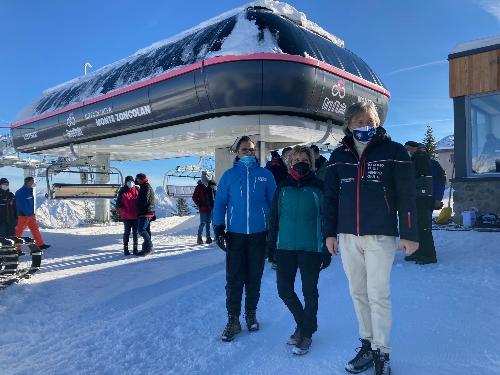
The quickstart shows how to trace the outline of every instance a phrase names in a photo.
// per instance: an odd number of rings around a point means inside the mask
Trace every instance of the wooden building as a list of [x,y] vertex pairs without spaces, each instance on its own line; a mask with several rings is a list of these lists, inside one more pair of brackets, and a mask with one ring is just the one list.
[[459,215],[462,211],[474,208],[478,210],[480,214],[492,212],[500,215],[500,36],[463,43],[457,46],[448,57],[450,70],[450,95],[454,103],[454,150],[455,178],[453,182],[455,191],[454,198],[454,213]]

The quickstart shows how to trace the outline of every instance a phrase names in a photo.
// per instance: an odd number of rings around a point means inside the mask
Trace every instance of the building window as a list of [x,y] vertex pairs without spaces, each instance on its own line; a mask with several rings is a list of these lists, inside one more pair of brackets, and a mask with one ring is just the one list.
[[500,94],[494,94],[472,98],[470,107],[471,131],[471,145],[470,149],[471,153],[471,167],[473,175],[489,173],[500,173]]

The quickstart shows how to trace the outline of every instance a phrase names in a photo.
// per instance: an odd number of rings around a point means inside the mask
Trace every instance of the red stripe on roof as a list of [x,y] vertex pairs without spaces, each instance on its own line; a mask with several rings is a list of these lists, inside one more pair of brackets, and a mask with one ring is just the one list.
[[209,66],[229,62],[259,60],[267,60],[295,62],[317,67],[324,70],[378,92],[390,98],[390,93],[384,88],[364,79],[320,61],[311,58],[295,55],[271,53],[257,53],[245,55],[232,55],[216,57],[205,60],[177,69],[161,74],[153,78],[111,91],[107,93],[97,97],[83,101],[79,103],[58,109],[54,111],[12,124],[11,129],[27,124],[42,120],[66,112],[88,105],[96,103],[159,82],[202,68],[204,66]]

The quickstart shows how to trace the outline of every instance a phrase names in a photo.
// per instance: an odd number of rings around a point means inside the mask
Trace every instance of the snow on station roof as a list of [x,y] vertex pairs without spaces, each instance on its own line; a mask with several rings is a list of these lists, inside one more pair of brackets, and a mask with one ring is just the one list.
[[296,55],[313,58],[350,73],[382,88],[383,84],[379,78],[363,60],[350,51],[344,48],[344,42],[308,19],[304,14],[288,4],[280,1],[266,0],[258,0],[219,15],[171,38],[158,42],[138,51],[133,55],[101,68],[88,75],[79,77],[44,91],[41,97],[19,114],[16,120],[21,121],[52,112],[64,107],[70,106],[158,76],[204,60],[219,56],[244,55],[255,53],[270,53]]

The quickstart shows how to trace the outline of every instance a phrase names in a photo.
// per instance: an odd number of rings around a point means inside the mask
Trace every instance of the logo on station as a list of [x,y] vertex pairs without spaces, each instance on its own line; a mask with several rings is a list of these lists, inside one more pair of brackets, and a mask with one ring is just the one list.
[[342,80],[338,80],[336,84],[332,86],[332,93],[333,97],[334,97],[338,96],[341,100],[342,99],[345,97],[346,92],[345,85],[345,81],[341,79]]
[[73,112],[71,112],[68,117],[66,121],[66,125],[69,127],[71,127],[75,125],[76,124],[76,120],[74,116]]

